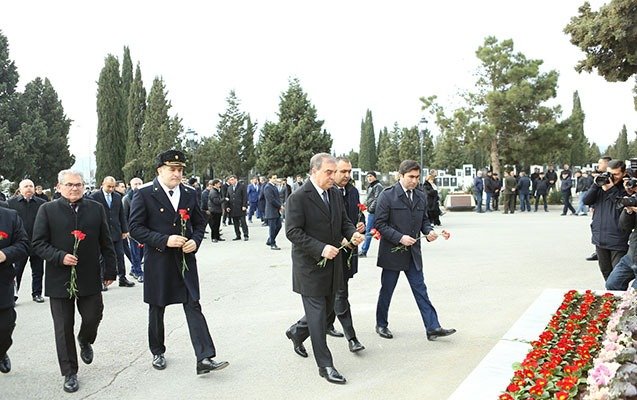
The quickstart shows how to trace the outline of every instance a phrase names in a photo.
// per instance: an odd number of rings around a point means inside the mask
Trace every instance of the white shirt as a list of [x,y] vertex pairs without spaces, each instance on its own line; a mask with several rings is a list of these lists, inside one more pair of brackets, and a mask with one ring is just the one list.
[[[173,206],[174,210],[177,211],[180,199],[180,187],[178,184],[175,188],[171,189],[169,188],[165,185],[159,180],[158,181],[163,190],[165,191],[166,195],[170,201]],[[169,192],[169,191],[173,191],[172,197]]]
[[[310,182],[311,182],[321,198],[322,201],[323,197],[323,192],[325,192],[325,190],[319,187],[316,183],[312,178],[310,178]],[[329,197],[329,191],[328,193],[328,199]]]

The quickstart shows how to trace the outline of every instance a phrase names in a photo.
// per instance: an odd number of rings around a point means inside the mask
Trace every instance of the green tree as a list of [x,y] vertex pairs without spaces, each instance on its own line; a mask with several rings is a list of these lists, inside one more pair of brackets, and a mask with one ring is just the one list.
[[483,122],[480,127],[479,140],[487,144],[490,154],[490,159],[494,172],[500,172],[501,159],[508,164],[519,164],[519,160],[528,157],[527,141],[538,131],[540,125],[554,121],[559,112],[559,108],[544,106],[545,102],[555,97],[558,76],[557,71],[539,72],[543,61],[527,59],[522,53],[514,53],[513,40],[505,40],[500,42],[494,37],[487,37],[476,53],[482,64],[478,72],[477,92],[469,94],[470,103]]
[[[387,127],[382,128],[384,129],[379,130],[378,141],[378,143],[376,147],[378,157],[380,157],[381,151],[382,151],[381,144],[386,141],[383,137],[383,136],[387,136],[389,135]],[[378,162],[377,164],[377,169],[378,167]]]
[[255,166],[256,162],[256,156],[254,142],[254,138],[257,127],[256,123],[253,123],[249,114],[245,114],[245,126],[241,132],[240,141],[240,147],[241,171],[242,175],[248,177],[248,176]]
[[418,133],[418,128],[415,126],[410,128],[402,128],[401,131],[398,154],[400,160],[415,160],[419,162],[420,158],[420,145]]
[[375,170],[377,162],[376,141],[373,123],[373,119],[371,110],[367,109],[365,118],[361,123],[361,131],[359,151],[359,160],[360,168],[365,171]]
[[601,152],[599,147],[594,141],[589,147],[587,151],[587,158],[592,162],[597,162],[601,157]]
[[213,153],[213,158],[216,171],[224,175],[234,174],[240,177],[244,176],[241,170],[241,139],[245,125],[246,115],[238,109],[240,102],[236,95],[234,90],[231,90],[226,100],[227,106],[225,112],[219,115],[220,118],[215,136],[215,142]]
[[281,95],[278,115],[279,121],[275,123],[266,123],[263,127],[258,145],[258,155],[257,168],[261,171],[269,171],[277,173],[281,176],[293,176],[307,172],[309,161],[314,154],[322,152],[329,153],[332,145],[332,138],[326,130],[321,130],[324,122],[317,119],[317,112],[300,85],[298,79],[290,79],[288,90]]
[[613,152],[609,155],[615,159],[622,160],[627,160],[629,157],[628,148],[629,150],[628,143],[628,138],[626,125],[623,126],[613,146]]
[[379,155],[377,168],[382,172],[385,173],[393,171],[397,171],[401,160],[399,156],[399,146],[401,138],[401,129],[396,121],[391,132],[387,132],[387,128],[384,129],[385,133],[381,137],[382,141],[379,146],[382,149]]
[[22,115],[19,95],[16,91],[17,84],[19,80],[19,76],[15,62],[10,58],[8,41],[0,29],[0,150],[0,165],[2,165],[2,174],[9,178],[13,177],[15,170],[16,156],[20,153],[15,153],[12,147],[21,146],[17,141],[16,134],[20,128],[22,120]]
[[121,79],[119,73],[119,62],[115,56],[109,54],[105,59],[105,64],[99,75],[97,97],[97,111],[98,121],[96,151],[96,182],[101,182],[105,176],[123,177],[122,169],[125,159],[125,144],[127,140],[127,135],[124,124],[124,103],[122,97]]
[[568,122],[570,130],[570,146],[567,146],[571,149],[570,160],[570,165],[583,165],[587,162],[596,161],[598,160],[591,160],[587,158],[587,151],[589,146],[588,141],[584,132],[584,125],[585,115],[582,109],[578,92],[576,90],[573,95],[573,106],[571,115],[568,119]]
[[[121,80],[122,102],[123,102],[122,109],[123,109],[122,116],[122,122],[124,131],[126,138],[128,135],[128,101],[131,87],[134,79],[132,62],[129,47],[125,45],[121,68]],[[124,158],[125,160],[125,153]]]
[[139,62],[136,67],[134,79],[130,87],[127,105],[127,139],[125,159],[125,163],[123,167],[124,177],[127,182],[134,177],[141,177],[143,168],[141,157],[142,130],[144,123],[146,107],[146,91],[143,84]]
[[155,161],[158,154],[169,149],[180,149],[179,137],[182,132],[181,120],[177,115],[170,117],[168,113],[171,107],[171,103],[167,99],[167,94],[164,83],[162,78],[156,77],[153,82],[147,101],[147,107],[145,113],[140,144],[141,149],[140,156],[140,162],[142,174],[141,178],[145,181],[152,180],[156,175]]
[[27,153],[37,155],[37,157],[27,157],[29,164],[28,175],[33,181],[50,188],[56,184],[58,171],[69,168],[74,164],[75,158],[70,154],[68,139],[69,130],[72,122],[65,114],[62,104],[48,77],[43,82],[41,78],[37,78],[26,85],[22,100],[26,110],[26,118],[21,128],[32,141]]

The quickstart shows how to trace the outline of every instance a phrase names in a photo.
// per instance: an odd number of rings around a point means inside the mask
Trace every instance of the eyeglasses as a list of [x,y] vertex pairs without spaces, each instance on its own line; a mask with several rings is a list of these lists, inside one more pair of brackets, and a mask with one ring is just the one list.
[[63,186],[68,189],[73,189],[71,188],[79,189],[83,187],[83,183],[65,183]]

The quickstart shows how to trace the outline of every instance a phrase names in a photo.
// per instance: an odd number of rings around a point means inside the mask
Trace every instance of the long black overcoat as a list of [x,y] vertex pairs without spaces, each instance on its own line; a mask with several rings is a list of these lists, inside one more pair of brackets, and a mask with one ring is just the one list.
[[16,273],[14,266],[15,262],[26,257],[29,250],[29,238],[21,220],[16,211],[6,208],[0,207],[0,231],[3,238],[0,239],[0,250],[6,255],[6,260],[0,264],[0,309],[5,309],[14,307],[15,303],[14,298],[14,280]]

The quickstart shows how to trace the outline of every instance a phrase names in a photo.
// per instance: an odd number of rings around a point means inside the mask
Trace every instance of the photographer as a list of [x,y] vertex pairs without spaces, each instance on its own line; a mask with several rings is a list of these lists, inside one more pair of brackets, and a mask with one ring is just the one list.
[[627,195],[623,185],[623,180],[626,175],[626,164],[620,160],[612,160],[608,163],[607,172],[601,174],[595,178],[594,183],[584,196],[584,204],[590,206],[595,209],[591,223],[592,243],[596,246],[599,268],[606,282],[613,268],[628,251],[628,238],[629,234],[621,230],[619,226],[619,218],[623,207],[618,205],[618,199]]
[[633,288],[637,288],[637,267],[635,257],[635,252],[637,245],[637,185],[637,179],[631,178],[624,185],[630,197],[621,198],[620,202],[624,207],[619,219],[619,224],[622,230],[626,232],[630,232],[628,253],[614,266],[612,271],[606,282],[606,286],[607,290],[618,290],[623,291],[627,290],[630,281],[633,280]]

